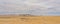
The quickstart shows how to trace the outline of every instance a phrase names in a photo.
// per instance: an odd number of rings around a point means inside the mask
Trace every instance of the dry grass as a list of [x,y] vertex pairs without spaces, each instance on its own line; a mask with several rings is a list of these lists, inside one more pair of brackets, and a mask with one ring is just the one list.
[[0,24],[60,24],[60,16],[0,16]]

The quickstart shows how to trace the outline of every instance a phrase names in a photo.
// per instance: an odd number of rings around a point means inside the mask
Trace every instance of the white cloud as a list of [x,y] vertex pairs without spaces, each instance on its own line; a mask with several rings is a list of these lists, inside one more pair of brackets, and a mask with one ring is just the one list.
[[[32,0],[22,1],[22,0],[0,0],[0,12],[8,12],[9,13],[9,12],[16,12],[16,13],[30,13],[30,14],[37,14],[40,15],[40,14],[43,14],[44,15],[44,14],[47,14],[51,12],[60,12],[60,4],[59,4],[60,3],[59,0],[56,1],[55,0],[45,0],[45,1],[44,0],[41,1],[41,0],[38,1],[35,1],[35,0],[32,1]],[[33,1],[34,1],[34,2]],[[57,2],[57,3],[56,3]]]

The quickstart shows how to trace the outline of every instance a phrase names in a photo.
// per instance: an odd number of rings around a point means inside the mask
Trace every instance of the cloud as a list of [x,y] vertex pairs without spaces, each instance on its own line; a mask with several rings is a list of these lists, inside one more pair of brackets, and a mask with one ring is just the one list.
[[[51,15],[55,14],[59,14],[60,12],[60,1],[58,0],[57,1],[53,0],[45,0],[45,1],[43,0],[41,1],[42,0],[38,1],[33,0],[35,1],[29,0],[25,1],[27,0],[23,1],[25,0],[0,0],[0,14],[13,14],[11,13],[16,14],[14,13],[19,14],[19,13],[22,14],[28,14],[26,13],[30,14],[41,15],[46,15],[53,14]],[[54,14],[54,12],[55,12],[55,13]]]

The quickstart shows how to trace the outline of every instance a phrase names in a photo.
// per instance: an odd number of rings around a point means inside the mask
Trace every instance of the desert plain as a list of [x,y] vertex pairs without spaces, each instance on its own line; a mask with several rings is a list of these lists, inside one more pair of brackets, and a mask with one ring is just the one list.
[[60,24],[60,16],[39,16],[27,15],[0,15],[0,24]]

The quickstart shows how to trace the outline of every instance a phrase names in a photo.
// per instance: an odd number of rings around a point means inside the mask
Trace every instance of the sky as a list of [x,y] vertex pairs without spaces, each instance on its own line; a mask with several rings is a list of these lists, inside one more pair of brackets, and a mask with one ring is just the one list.
[[0,0],[0,14],[26,14],[39,15],[60,15],[60,0]]

